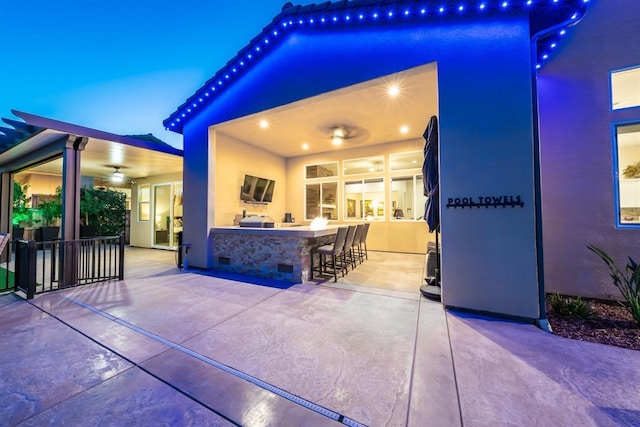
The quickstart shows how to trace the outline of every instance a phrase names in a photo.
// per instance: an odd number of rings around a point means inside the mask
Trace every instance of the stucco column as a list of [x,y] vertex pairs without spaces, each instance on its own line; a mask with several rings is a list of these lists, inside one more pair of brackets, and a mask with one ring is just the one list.
[[[79,239],[80,197],[80,179],[81,153],[87,144],[88,138],[70,135],[65,144],[63,151],[62,220],[61,236],[63,242],[67,242]],[[77,257],[75,245],[65,244],[60,249],[61,280],[63,285],[71,285],[77,283]]]
[[442,299],[445,306],[531,320],[540,319],[537,247],[534,141],[534,127],[530,53],[528,22],[514,21],[508,32],[498,26],[492,32],[488,27],[483,33],[483,42],[492,46],[492,61],[487,61],[475,44],[462,41],[452,51],[466,60],[461,62],[457,57],[445,57],[438,64],[440,134],[441,229],[442,233]]
[[88,141],[87,137],[79,137],[70,135],[65,145],[63,152],[62,219],[62,229],[61,236],[63,240],[74,240],[79,238],[80,197],[81,157],[81,151],[83,151]]
[[[11,173],[7,172],[2,172],[0,175],[0,206],[3,206],[0,210],[0,233],[12,233],[12,211],[13,189],[13,182]],[[6,262],[9,252],[10,251],[4,251],[4,255],[0,256],[0,262]],[[15,236],[10,236],[12,240]]]
[[212,246],[210,236],[210,231],[214,224],[214,208],[215,194],[214,190],[215,178],[215,131],[210,131],[208,126],[197,119],[184,128],[183,193],[183,203],[185,207],[183,214],[183,243],[189,247],[186,256],[186,263],[189,267],[206,268],[212,268]]
[[10,172],[2,172],[0,175],[0,206],[4,207],[0,211],[0,233],[7,233],[11,232],[12,226],[11,217],[12,219],[12,200],[13,196],[12,177]]

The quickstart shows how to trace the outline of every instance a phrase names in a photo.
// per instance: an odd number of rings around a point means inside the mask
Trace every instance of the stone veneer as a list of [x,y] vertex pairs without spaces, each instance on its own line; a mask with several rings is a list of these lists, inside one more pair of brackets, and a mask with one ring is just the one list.
[[279,232],[279,229],[273,229],[272,235],[264,230],[254,233],[245,229],[238,229],[238,233],[229,232],[229,230],[217,233],[215,228],[212,233],[213,247],[213,270],[238,273],[261,277],[276,279],[297,283],[305,283],[310,276],[311,260],[311,250],[315,247],[332,243],[335,234],[314,237],[302,236],[298,233]]

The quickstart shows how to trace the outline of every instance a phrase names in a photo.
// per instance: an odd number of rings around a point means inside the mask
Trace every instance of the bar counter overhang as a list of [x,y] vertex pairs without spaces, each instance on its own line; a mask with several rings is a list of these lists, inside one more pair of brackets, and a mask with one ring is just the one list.
[[309,226],[280,227],[268,228],[228,226],[224,227],[215,227],[211,229],[211,234],[213,258],[212,266],[214,270],[282,280],[295,283],[306,283],[311,275],[311,250],[316,247],[333,242],[338,225],[316,229]]

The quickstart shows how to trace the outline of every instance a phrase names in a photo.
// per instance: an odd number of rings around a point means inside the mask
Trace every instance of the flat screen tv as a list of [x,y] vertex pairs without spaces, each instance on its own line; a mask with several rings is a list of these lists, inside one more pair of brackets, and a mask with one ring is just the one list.
[[245,175],[243,184],[241,190],[240,199],[249,203],[268,203],[272,201],[275,185],[275,181],[250,175]]

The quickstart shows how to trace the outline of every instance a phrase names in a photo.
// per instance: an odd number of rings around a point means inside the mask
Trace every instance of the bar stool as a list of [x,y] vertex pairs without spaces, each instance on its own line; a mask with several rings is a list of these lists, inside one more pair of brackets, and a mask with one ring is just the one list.
[[362,261],[363,257],[365,258],[363,259],[368,259],[366,241],[370,225],[370,223],[367,223],[363,224],[363,230],[361,234],[360,240],[358,242],[358,246],[359,256]]
[[331,266],[334,277],[334,281],[337,282],[337,278],[338,264],[344,278],[346,265],[344,261],[344,253],[346,237],[347,237],[348,227],[339,227],[335,236],[333,244],[320,246],[312,251],[311,256],[311,264],[312,266],[311,271],[313,274],[313,253],[319,253],[319,273],[326,272],[327,266],[326,257],[331,256]]
[[[357,230],[357,225],[349,225],[345,241],[344,251],[343,256],[346,268],[347,268],[349,263],[354,270],[356,266],[356,262],[353,250],[353,247]],[[348,268],[346,270],[348,274]]]
[[363,262],[363,258],[361,254],[359,248],[361,238],[362,240],[362,235],[364,231],[364,224],[359,224],[356,226],[356,230],[353,242],[351,247],[353,255],[360,264]]

